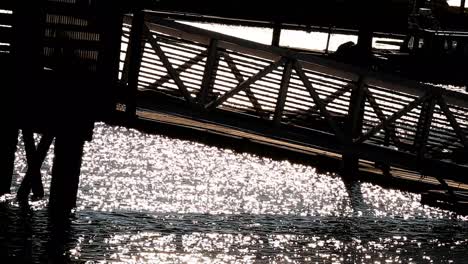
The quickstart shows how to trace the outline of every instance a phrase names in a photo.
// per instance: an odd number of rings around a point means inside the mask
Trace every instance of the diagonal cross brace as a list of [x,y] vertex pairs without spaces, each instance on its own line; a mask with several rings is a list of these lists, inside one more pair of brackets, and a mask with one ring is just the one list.
[[421,97],[416,99],[409,104],[405,107],[375,127],[373,128],[361,137],[356,140],[355,139],[355,143],[361,143],[365,141],[371,137],[380,130],[385,127],[388,126],[395,121],[416,107],[420,104],[428,99],[433,95],[429,93],[427,93]]
[[[335,100],[337,99],[346,93],[350,91],[351,87],[347,85],[341,89],[339,89],[334,92],[324,99],[323,100],[324,105],[327,106]],[[290,122],[293,122],[297,120],[301,119],[318,110],[318,106],[314,105],[300,114],[292,118],[291,118]]]
[[285,62],[285,58],[282,58],[277,61],[272,63],[268,66],[253,76],[248,79],[245,80],[236,87],[230,91],[226,92],[225,94],[215,101],[208,104],[206,106],[207,109],[213,109],[224,103],[226,101],[231,97],[244,90],[251,85],[273,71]]
[[345,142],[345,138],[343,133],[341,129],[339,128],[337,124],[332,118],[332,117],[326,108],[326,106],[313,87],[307,76],[306,76],[304,72],[301,63],[296,60],[294,63],[294,68],[296,72],[304,84],[310,95],[314,101],[321,113],[329,124],[340,141]]
[[[367,87],[365,90],[365,95],[368,100],[370,105],[375,112],[380,121],[381,122],[385,122],[386,118],[386,116],[375,99],[373,95]],[[391,137],[395,144],[400,144],[400,140],[398,138],[395,133],[395,129],[390,126],[385,126],[384,128],[386,132]]]
[[[180,66],[175,70],[179,72],[184,72],[191,67],[201,61],[206,57],[203,51],[202,53],[201,53],[190,59]],[[171,75],[169,73],[161,77],[150,85],[151,86],[156,87],[160,87],[171,79]]]
[[466,135],[458,123],[456,119],[450,110],[449,107],[445,101],[442,96],[439,96],[437,101],[442,111],[443,111],[447,118],[449,122],[455,131],[460,140],[464,147],[468,150],[468,140]]
[[46,133],[42,137],[37,147],[35,146],[33,133],[31,130],[23,129],[22,131],[25,147],[27,159],[27,164],[28,166],[26,174],[22,182],[18,191],[17,195],[19,199],[26,199],[32,189],[34,196],[38,197],[43,197],[44,193],[41,177],[40,169],[46,157],[52,143],[54,137]]
[[[227,64],[230,69],[239,83],[241,83],[245,81],[244,77],[240,71],[237,67],[233,59],[226,53],[222,53],[223,58],[224,57]],[[249,100],[252,104],[253,105],[255,110],[260,114],[261,114],[263,110],[261,105],[258,101],[255,95],[251,90],[250,87],[248,87],[244,90]]]
[[156,54],[160,59],[162,63],[166,69],[168,73],[174,81],[181,92],[186,101],[190,103],[193,103],[193,99],[189,92],[187,88],[182,81],[178,73],[173,67],[168,58],[165,54],[163,50],[161,48],[157,40],[151,32],[146,24],[145,25],[143,31],[153,49],[156,53]]

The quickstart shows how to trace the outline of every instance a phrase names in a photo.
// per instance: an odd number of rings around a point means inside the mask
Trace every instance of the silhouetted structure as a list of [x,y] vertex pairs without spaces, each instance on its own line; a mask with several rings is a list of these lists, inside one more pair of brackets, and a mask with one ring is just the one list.
[[[40,175],[40,167],[51,142],[55,137],[55,156],[53,169],[50,202],[52,208],[66,211],[75,206],[84,141],[92,139],[93,123],[104,118],[111,112],[113,99],[111,90],[115,85],[121,27],[119,7],[108,5],[110,1],[96,1],[65,0],[61,1],[33,1],[27,4],[21,1],[12,1],[12,26],[11,49],[8,60],[14,65],[10,85],[12,106],[10,110],[14,111],[14,118],[7,120],[5,143],[6,147],[2,149],[8,158],[0,169],[4,170],[1,186],[3,194],[9,191],[18,128],[22,129],[28,157],[28,172],[19,194],[19,198],[27,198],[31,186],[36,196],[41,196]],[[43,139],[36,150],[32,137],[32,131],[44,134]]]
[[[360,159],[383,163],[386,169],[390,165],[434,174],[443,184],[445,179],[466,182],[466,165],[434,158],[439,152],[466,152],[468,141],[466,133],[467,96],[383,75],[314,57],[309,57],[276,47],[267,46],[183,25],[164,19],[160,15],[135,9],[132,16],[123,16],[120,4],[109,0],[44,0],[25,5],[20,1],[12,1],[12,31],[10,35],[11,49],[1,66],[8,74],[5,79],[7,110],[15,113],[14,118],[4,119],[6,136],[2,138],[2,156],[7,157],[0,163],[0,192],[9,192],[13,159],[19,129],[23,130],[28,156],[28,175],[18,197],[28,196],[30,187],[40,197],[40,165],[51,141],[55,137],[55,150],[50,201],[51,208],[63,213],[75,206],[84,142],[92,138],[93,123],[97,120],[105,120],[115,107],[114,88],[123,87],[124,95],[120,102],[126,106],[127,117],[136,118],[136,106],[210,121],[272,137],[315,147],[343,155],[345,171],[352,176],[357,172]],[[384,19],[388,13],[406,21],[407,5],[403,17],[400,2],[383,1],[388,6],[393,3],[394,13],[382,9],[381,2],[326,1],[316,2],[316,9],[301,10],[296,2],[272,4],[266,13],[259,14],[247,7],[248,1],[225,4],[218,1],[184,2],[144,1],[144,6],[165,10],[191,11],[208,15],[246,19],[270,20],[277,26],[285,22],[323,25],[348,23],[349,27],[360,29],[355,58],[366,60],[372,47],[372,38],[374,30],[400,30],[400,23],[393,20],[390,26]],[[44,135],[38,147],[33,146],[32,132],[38,132]],[[324,16],[318,10],[331,10],[337,17]],[[121,36],[129,48],[120,54]],[[277,47],[279,33],[277,27],[274,41]]]

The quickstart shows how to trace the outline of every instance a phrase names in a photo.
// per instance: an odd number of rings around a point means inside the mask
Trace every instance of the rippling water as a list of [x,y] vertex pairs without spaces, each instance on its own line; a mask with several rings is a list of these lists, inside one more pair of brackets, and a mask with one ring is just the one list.
[[[124,128],[97,124],[94,140],[86,145],[77,211],[69,226],[57,227],[47,218],[46,199],[32,203],[29,210],[18,206],[12,195],[1,198],[0,207],[0,256],[5,260],[8,255],[12,261],[44,262],[48,259],[94,263],[108,262],[113,263],[286,263],[464,263],[468,257],[468,218],[420,204],[420,195],[388,189],[366,183],[345,184],[338,175],[317,173],[315,168],[231,151],[197,143],[142,133]],[[24,150],[20,147],[17,157],[15,190],[25,172]],[[50,181],[52,156],[50,154],[43,169],[47,194]]]

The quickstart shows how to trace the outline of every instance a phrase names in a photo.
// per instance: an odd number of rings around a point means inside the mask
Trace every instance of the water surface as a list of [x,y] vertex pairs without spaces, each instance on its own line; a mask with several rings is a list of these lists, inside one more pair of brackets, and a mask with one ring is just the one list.
[[[463,263],[468,257],[468,218],[445,211],[421,205],[419,195],[395,190],[390,190],[368,183],[345,184],[338,175],[319,173],[312,167],[235,152],[198,143],[142,133],[124,128],[97,124],[93,141],[86,145],[77,211],[69,226],[57,226],[48,219],[45,200],[31,203],[31,210],[22,209],[11,196],[3,197],[0,207],[0,253],[3,260],[10,256],[12,261],[44,262],[48,259],[94,263],[346,263]],[[25,172],[24,149],[20,148],[17,156],[15,189]],[[47,194],[49,185],[52,155],[49,156],[43,169]]]

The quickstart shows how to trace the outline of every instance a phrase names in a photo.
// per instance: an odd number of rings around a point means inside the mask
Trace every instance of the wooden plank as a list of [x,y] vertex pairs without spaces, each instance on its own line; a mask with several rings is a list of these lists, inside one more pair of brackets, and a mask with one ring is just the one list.
[[199,43],[208,46],[211,39],[210,37],[202,35],[192,34],[187,32],[181,31],[171,27],[161,25],[152,23],[152,21],[150,21],[146,23],[146,24],[149,29],[149,30],[153,31],[174,37]]
[[209,46],[208,53],[207,61],[206,61],[204,73],[202,81],[202,84],[199,96],[200,103],[205,106],[207,98],[207,97],[211,89],[212,83],[215,77],[215,72],[214,72],[218,63],[217,60],[217,48],[218,42],[216,39],[212,39]]
[[294,68],[296,72],[304,84],[304,85],[308,91],[315,103],[318,107],[321,113],[324,117],[327,122],[333,130],[335,134],[340,141],[344,142],[345,140],[343,132],[339,129],[337,124],[332,118],[332,117],[326,108],[326,106],[320,98],[307,77],[303,71],[301,63],[297,61],[295,61],[294,66]]
[[213,109],[222,104],[231,97],[250,86],[250,85],[259,80],[265,76],[270,73],[285,62],[285,59],[281,59],[271,64],[253,76],[241,83],[236,87],[230,91],[225,93],[224,95],[215,101],[210,103],[206,106],[206,108],[211,109]]
[[50,38],[46,38],[43,40],[43,44],[45,47],[56,48],[64,48],[76,50],[99,50],[102,48],[102,44],[98,41],[80,40],[66,39]]
[[187,102],[192,103],[193,103],[193,99],[190,94],[188,90],[180,78],[179,74],[177,72],[172,66],[172,65],[167,57],[159,45],[158,42],[149,29],[145,24],[143,31],[151,45],[163,64],[166,69],[178,87]]
[[180,32],[184,32],[193,35],[204,36],[210,39],[218,39],[220,42],[220,44],[224,42],[235,44],[242,47],[248,48],[254,50],[262,51],[275,54],[276,56],[287,57],[293,54],[289,50],[273,47],[255,42],[246,40],[215,32],[171,21],[159,18],[154,16],[148,15],[147,20],[155,23],[159,25],[168,27],[176,30]]
[[283,71],[283,74],[281,82],[280,89],[277,100],[276,107],[273,120],[275,125],[279,125],[281,122],[284,108],[286,101],[286,96],[287,98],[289,84],[292,71],[293,64],[291,61],[287,61]]

